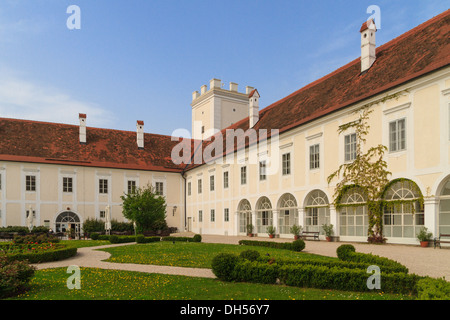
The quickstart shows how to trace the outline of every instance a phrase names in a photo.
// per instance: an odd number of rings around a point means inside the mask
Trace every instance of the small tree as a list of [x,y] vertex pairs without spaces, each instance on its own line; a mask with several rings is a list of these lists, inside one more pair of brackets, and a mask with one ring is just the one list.
[[156,230],[161,229],[167,226],[165,221],[166,217],[166,202],[164,197],[156,193],[154,188],[150,185],[143,188],[137,188],[131,193],[126,194],[120,198],[123,200],[123,213],[124,217],[136,223],[136,233],[142,233],[148,230]]
[[357,146],[356,149],[356,158],[350,163],[344,163],[335,171],[327,177],[329,185],[333,179],[341,177],[341,179],[336,185],[334,197],[334,203],[338,208],[339,204],[339,195],[350,185],[355,185],[364,189],[367,197],[367,202],[369,223],[368,236],[374,241],[378,241],[383,238],[382,233],[382,218],[381,195],[385,187],[389,181],[388,176],[392,174],[387,169],[387,164],[383,158],[386,151],[387,147],[381,144],[370,148],[363,154],[363,146],[366,141],[366,136],[369,132],[368,118],[371,112],[367,106],[355,111],[360,113],[359,120],[340,126],[338,130],[339,134],[343,133],[350,128],[354,128],[356,135]]

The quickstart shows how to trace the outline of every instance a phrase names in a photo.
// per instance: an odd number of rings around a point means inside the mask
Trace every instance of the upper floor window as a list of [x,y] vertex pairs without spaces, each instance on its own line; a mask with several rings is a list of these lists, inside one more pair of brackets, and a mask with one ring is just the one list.
[[291,173],[290,158],[290,153],[287,153],[282,155],[282,174],[284,175],[288,175]]
[[320,167],[320,161],[319,144],[315,144],[315,145],[310,146],[310,169],[316,169]]
[[241,185],[243,185],[247,183],[247,168],[248,167],[244,166],[242,167],[241,168]]
[[2,176],[0,173],[0,190],[2,190]]
[[262,180],[266,180],[266,161],[260,161],[259,164],[259,178],[262,182]]
[[134,180],[128,180],[127,183],[127,190],[128,194],[134,193],[136,190],[136,181]]
[[211,209],[210,221],[213,222],[215,222],[215,209]]
[[191,190],[192,186],[191,188],[191,182],[188,182],[187,187],[187,192],[189,197],[191,194]]
[[108,180],[106,179],[99,179],[99,193],[102,194],[107,194],[108,192]]
[[164,183],[162,182],[156,182],[155,185],[155,191],[157,195],[163,195],[164,193]]
[[26,191],[36,191],[36,176],[32,175],[27,175],[26,178]]
[[70,177],[63,177],[63,192],[69,193],[73,192],[73,179]]
[[214,191],[215,189],[215,178],[214,176],[210,176],[210,191]]
[[225,222],[229,222],[229,208],[225,208],[224,211],[224,220]]
[[390,151],[392,152],[404,150],[406,149],[406,136],[405,119],[401,119],[399,120],[393,121],[389,123],[389,141]]
[[345,151],[345,161],[352,161],[356,159],[356,133],[351,134],[347,135],[346,135],[344,139]]
[[228,188],[229,186],[229,172],[227,171],[223,173],[223,185],[224,183],[223,187],[225,188]]
[[198,193],[201,194],[202,192],[202,181],[200,178],[198,181]]

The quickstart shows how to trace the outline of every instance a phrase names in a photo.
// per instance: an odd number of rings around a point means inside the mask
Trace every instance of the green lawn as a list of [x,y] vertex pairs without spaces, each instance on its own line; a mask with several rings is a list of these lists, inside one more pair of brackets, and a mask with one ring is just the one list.
[[81,268],[81,289],[75,289],[69,290],[65,284],[70,274],[66,273],[67,268],[58,268],[37,271],[35,276],[31,282],[31,289],[27,292],[10,300],[154,300],[262,300],[266,299],[271,300],[390,300],[411,299],[406,296],[377,293],[362,293],[299,288],[276,285],[267,285],[247,283],[232,283],[224,282],[214,279],[156,274],[151,274],[135,272],[89,268]]
[[112,255],[107,261],[111,262],[126,263],[149,264],[188,267],[211,268],[211,262],[215,255],[222,252],[239,254],[242,251],[251,249],[260,252],[261,256],[268,254],[276,259],[278,257],[290,258],[335,259],[334,258],[280,249],[262,247],[224,244],[181,242],[174,242],[163,241],[158,243],[140,244],[100,249],[108,252]]

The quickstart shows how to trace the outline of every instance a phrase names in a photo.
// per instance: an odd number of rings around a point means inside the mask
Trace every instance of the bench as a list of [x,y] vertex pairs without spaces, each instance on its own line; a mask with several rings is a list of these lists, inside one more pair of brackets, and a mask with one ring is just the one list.
[[303,231],[300,236],[300,238],[304,239],[309,238],[313,238],[313,240],[317,240],[318,242],[319,238],[319,232],[307,231]]
[[[441,234],[440,233],[439,238],[435,238],[434,241],[434,247],[435,249],[438,244],[439,248],[441,248],[441,243],[450,243],[450,234]],[[447,238],[449,238],[449,240],[441,240],[442,237]]]

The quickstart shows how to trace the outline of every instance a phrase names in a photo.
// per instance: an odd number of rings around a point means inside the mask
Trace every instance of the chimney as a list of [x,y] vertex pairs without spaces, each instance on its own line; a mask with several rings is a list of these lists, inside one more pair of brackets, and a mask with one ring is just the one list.
[[234,92],[238,92],[238,84],[233,82],[230,82],[229,90]]
[[249,95],[254,89],[254,87],[248,86],[246,86],[246,94]]
[[210,80],[210,89],[219,88],[220,90],[221,86],[221,80],[217,79],[213,78],[215,79]]
[[80,125],[79,130],[79,140],[80,144],[86,144],[86,118],[87,118],[86,114],[84,114],[80,113],[79,116]]
[[376,47],[375,40],[376,28],[374,20],[370,19],[363,24],[360,30],[361,36],[361,72],[365,72],[372,66],[376,59]]
[[259,120],[259,100],[260,96],[257,90],[255,89],[250,92],[249,97],[249,128],[252,128]]
[[137,123],[137,143],[138,149],[144,149],[144,122],[140,120],[138,120]]

